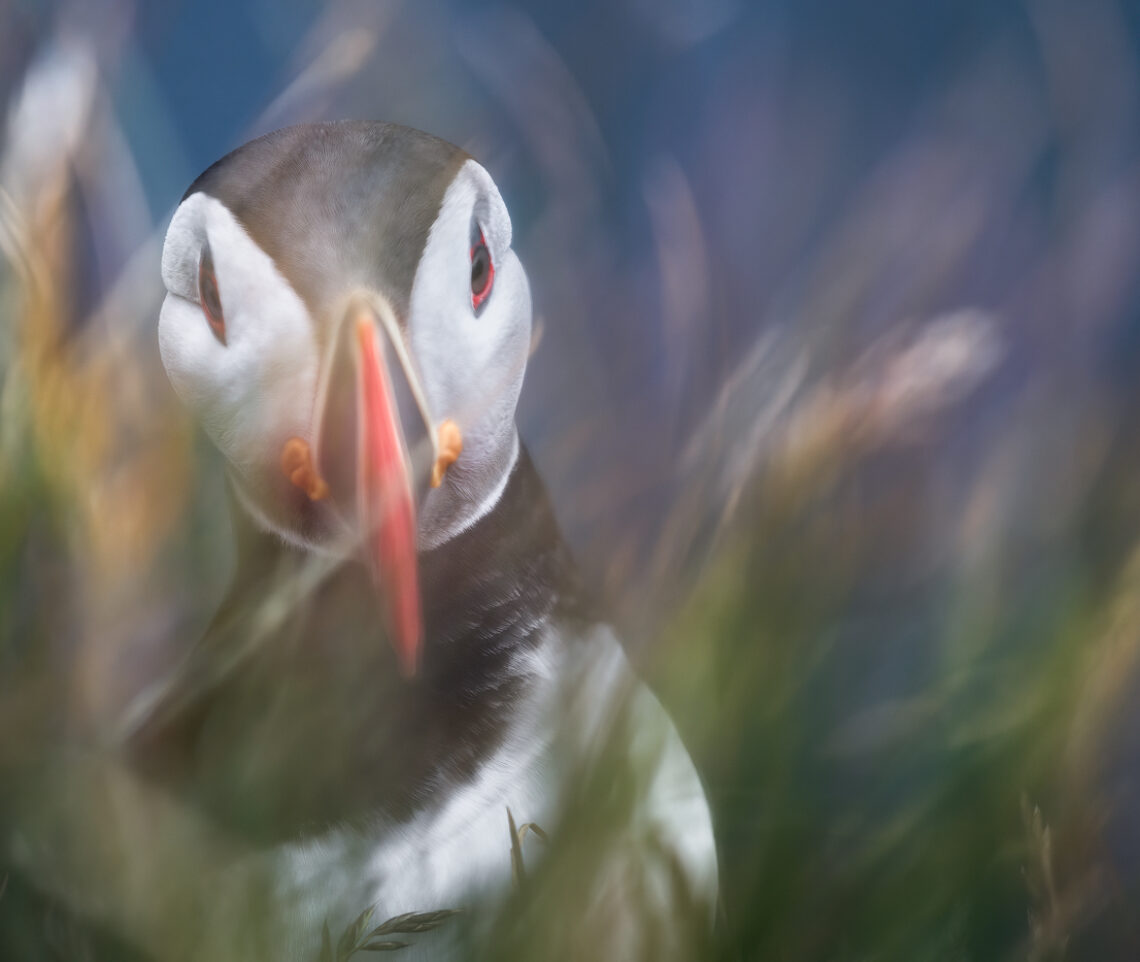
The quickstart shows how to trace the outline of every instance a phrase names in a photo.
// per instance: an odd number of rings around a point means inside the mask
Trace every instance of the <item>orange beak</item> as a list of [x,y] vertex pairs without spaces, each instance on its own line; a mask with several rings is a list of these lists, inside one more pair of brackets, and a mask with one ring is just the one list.
[[355,320],[359,387],[357,512],[363,526],[367,555],[386,602],[389,634],[405,675],[412,676],[418,667],[423,632],[417,561],[415,509],[407,459],[387,368],[382,361],[375,324],[365,315]]
[[315,453],[303,438],[290,438],[282,449],[281,468],[287,478],[313,502],[328,501],[334,515],[348,522],[349,533],[360,538],[363,553],[384,602],[386,626],[404,675],[413,676],[419,666],[424,635],[417,556],[416,493],[440,485],[445,472],[463,450],[459,427],[449,419],[434,427],[416,372],[401,339],[394,315],[384,299],[361,296],[353,301],[333,337],[321,387]]

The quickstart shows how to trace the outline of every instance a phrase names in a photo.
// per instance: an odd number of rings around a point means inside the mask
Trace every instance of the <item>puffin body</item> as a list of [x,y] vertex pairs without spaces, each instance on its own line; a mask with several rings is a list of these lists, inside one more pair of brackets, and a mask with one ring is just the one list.
[[591,931],[587,943],[542,949],[546,958],[693,958],[695,932],[708,932],[716,895],[716,859],[708,807],[697,775],[666,713],[631,673],[619,643],[585,598],[539,477],[517,436],[514,413],[530,343],[530,294],[501,197],[485,170],[456,147],[416,131],[385,124],[340,123],[287,128],[248,144],[215,164],[190,187],[173,218],[162,257],[167,296],[158,326],[163,360],[176,390],[225,458],[234,499],[239,561],[231,590],[208,631],[130,741],[136,767],[234,844],[216,873],[195,883],[200,914],[184,956],[199,959],[339,960],[375,941],[404,941],[403,958],[468,958],[510,928],[509,912],[558,865],[556,853],[586,851],[583,824],[605,836],[589,860],[575,857],[573,928]]

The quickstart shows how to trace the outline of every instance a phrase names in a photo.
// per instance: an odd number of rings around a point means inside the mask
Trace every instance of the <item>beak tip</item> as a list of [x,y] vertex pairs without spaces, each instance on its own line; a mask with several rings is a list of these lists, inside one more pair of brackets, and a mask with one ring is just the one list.
[[418,653],[413,655],[401,657],[401,671],[404,678],[409,680],[415,678],[419,673],[419,662]]

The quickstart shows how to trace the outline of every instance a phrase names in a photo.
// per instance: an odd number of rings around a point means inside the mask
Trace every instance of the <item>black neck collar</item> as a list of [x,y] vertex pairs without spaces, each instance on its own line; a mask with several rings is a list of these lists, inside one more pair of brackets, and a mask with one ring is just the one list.
[[[313,559],[248,526],[239,531],[239,566],[232,590],[168,696],[133,742],[141,767],[205,809],[221,823],[256,841],[270,842],[342,821],[382,815],[401,820],[430,804],[441,783],[466,781],[500,743],[530,682],[518,655],[541,641],[548,625],[568,634],[593,619],[542,484],[524,448],[498,504],[468,530],[419,558],[426,635],[421,672],[411,680],[401,678],[384,630],[376,592],[362,565],[343,563],[306,592],[296,586],[312,569]],[[266,602],[273,595],[285,614],[265,630]]]

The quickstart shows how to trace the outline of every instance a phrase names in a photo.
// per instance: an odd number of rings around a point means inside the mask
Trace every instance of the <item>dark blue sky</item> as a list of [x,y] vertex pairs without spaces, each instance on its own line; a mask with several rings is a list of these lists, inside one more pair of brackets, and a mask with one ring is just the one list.
[[[726,82],[759,92],[795,89],[824,79],[839,79],[856,104],[862,124],[860,147],[869,155],[882,148],[908,121],[911,110],[999,35],[1028,51],[1034,42],[1023,4],[990,0],[850,4],[835,0],[723,2],[725,26],[696,42],[670,42],[652,24],[684,19],[686,11],[701,9],[696,0],[676,0],[660,5],[593,0],[572,4],[549,2],[512,4],[444,1],[455,32],[479,29],[489,13],[516,7],[527,15],[560,58],[584,96],[611,155],[619,188],[641,177],[645,157],[663,149],[684,157],[700,119]],[[191,176],[242,140],[264,108],[293,77],[292,57],[325,5],[307,0],[174,1],[137,6],[134,37],[139,64],[123,63],[117,96],[127,104],[140,95],[138,70],[149,72],[154,94],[185,154],[183,171],[142,166],[150,200],[160,210],[172,202],[174,176]],[[414,17],[415,4],[402,15]]]

